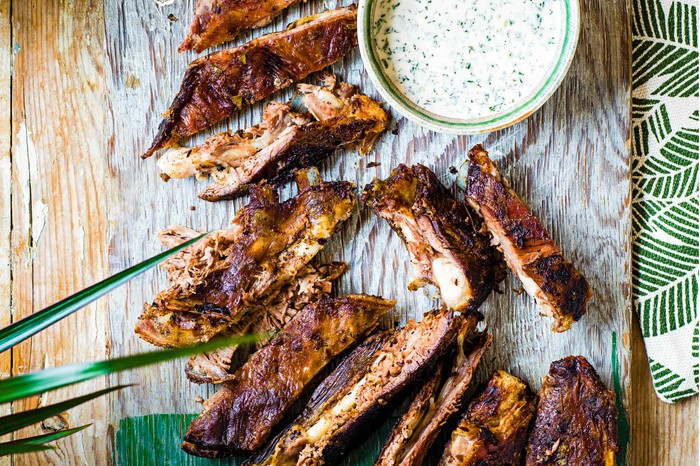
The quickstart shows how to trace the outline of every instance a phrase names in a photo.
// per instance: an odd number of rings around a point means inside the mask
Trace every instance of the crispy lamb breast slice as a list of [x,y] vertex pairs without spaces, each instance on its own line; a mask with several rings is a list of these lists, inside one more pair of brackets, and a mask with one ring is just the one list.
[[203,144],[192,148],[184,147],[169,148],[158,159],[158,166],[168,178],[204,177],[209,176],[214,182],[199,195],[205,200],[214,201],[232,198],[246,192],[250,184],[266,179],[274,184],[289,178],[294,170],[317,165],[341,146],[348,147],[357,145],[363,153],[370,149],[378,136],[385,130],[388,123],[388,116],[379,103],[358,92],[356,87],[343,83],[338,84],[334,75],[326,75],[323,86],[305,84],[299,86],[303,103],[310,109],[317,109],[323,104],[327,108],[326,112],[301,113],[293,111],[289,105],[273,102],[267,105],[262,122],[253,127],[235,134],[224,132],[208,138]]
[[[367,367],[374,361],[376,353],[393,337],[396,330],[392,329],[378,332],[368,337],[349,354],[343,358],[339,364],[315,389],[300,418],[318,411],[339,391],[360,381],[367,371]],[[276,450],[281,447],[281,441],[289,436],[295,424],[291,423],[261,449],[244,462],[244,466],[267,464],[284,464]],[[294,459],[289,459],[291,465],[296,464]]]
[[175,144],[182,138],[196,133],[231,115],[238,110],[294,83],[336,62],[357,45],[356,21],[357,15],[356,6],[351,6],[303,18],[290,25],[287,30],[263,36],[241,46],[213,53],[192,62],[187,69],[179,92],[166,112],[151,146],[142,157],[148,157],[158,150]]
[[[453,311],[445,308],[427,313],[421,322],[409,321],[403,329],[396,330],[374,354],[370,363],[358,368],[356,373],[343,379],[347,383],[335,384],[332,392],[323,384],[323,396],[315,394],[312,402],[286,431],[264,449],[264,454],[253,458],[246,464],[275,465],[299,464],[303,465],[338,464],[339,459],[346,454],[363,435],[363,429],[377,417],[392,400],[410,384],[433,367],[444,354],[454,348],[457,331],[461,324],[461,316],[453,316]],[[348,370],[341,365],[338,370]]]
[[299,2],[299,0],[198,0],[194,9],[195,16],[190,28],[189,34],[177,50],[181,52],[194,49],[198,54],[206,49],[234,39],[242,31],[267,25],[286,8]]
[[[268,305],[284,285],[290,282],[298,273],[321,249],[340,223],[350,216],[355,202],[353,185],[348,182],[322,182],[313,184],[300,173],[300,193],[281,204],[270,186],[255,187],[251,202],[237,214],[230,229],[217,232],[194,244],[173,262],[169,262],[170,288],[158,294],[153,303],[146,305],[136,327],[137,334],[151,343],[161,346],[185,346],[208,340],[239,322],[246,314],[246,310],[253,305]],[[171,266],[184,261],[186,266],[180,270]],[[317,177],[317,172],[311,171],[309,177]]]
[[440,462],[441,466],[513,466],[521,464],[527,439],[528,428],[535,411],[535,398],[525,383],[518,378],[503,371],[497,371],[493,375],[483,391],[469,404],[463,417],[453,433]]
[[[283,287],[268,305],[254,305],[238,323],[220,334],[225,337],[247,334],[263,335],[263,339],[257,343],[258,347],[266,345],[270,338],[293,318],[300,311],[307,305],[329,297],[332,289],[332,282],[347,270],[347,265],[341,261],[320,265],[308,264],[301,269],[296,277]],[[185,367],[187,378],[196,383],[209,383],[218,384],[232,379],[234,375],[231,371],[232,360],[238,347],[232,346],[191,357]]]
[[182,448],[188,453],[206,457],[229,456],[237,451],[257,449],[262,446],[272,429],[312,381],[318,372],[333,358],[376,327],[381,316],[393,307],[396,302],[364,295],[350,295],[344,298],[323,300],[308,306],[294,317],[270,343],[252,355],[246,364],[237,371],[233,380],[225,384],[215,395],[205,402],[203,412],[189,425]]
[[470,164],[468,169],[466,195],[467,200],[483,217],[486,225],[493,236],[493,242],[504,254],[506,262],[522,282],[523,286],[539,305],[541,314],[556,318],[552,330],[556,332],[566,331],[586,313],[586,304],[592,293],[584,277],[571,263],[564,259],[560,251],[545,228],[508,184],[481,145],[477,145],[469,153]]
[[422,388],[409,407],[393,428],[389,437],[385,443],[375,465],[380,466],[421,466],[441,429],[462,406],[463,398],[475,371],[492,339],[488,334],[475,332],[478,319],[474,316],[462,317],[462,325],[458,332],[457,345],[454,359],[435,373]]
[[528,442],[526,466],[552,465],[589,466],[612,466],[616,464],[617,442],[617,424],[618,414],[615,404],[615,394],[607,389],[590,363],[583,357],[571,356],[551,363],[549,374],[540,390],[536,418]]
[[410,167],[399,165],[386,180],[375,180],[364,189],[363,201],[371,204],[375,213],[388,221],[394,230],[402,237],[410,254],[416,277],[408,286],[413,291],[427,283],[433,283],[439,290],[446,305],[458,311],[476,310],[504,277],[505,269],[500,253],[490,244],[488,235],[482,232],[481,221],[465,203],[457,201],[439,181],[432,171],[421,165]]

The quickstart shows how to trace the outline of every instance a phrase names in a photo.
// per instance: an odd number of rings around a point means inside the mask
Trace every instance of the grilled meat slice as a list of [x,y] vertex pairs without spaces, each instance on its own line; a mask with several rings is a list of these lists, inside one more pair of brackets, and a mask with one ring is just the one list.
[[[158,294],[152,304],[146,304],[136,328],[136,333],[151,343],[161,346],[185,346],[208,340],[239,322],[245,316],[245,312],[251,305],[268,305],[283,286],[296,277],[298,273],[320,250],[339,224],[350,216],[354,203],[353,185],[348,182],[322,182],[312,185],[310,179],[319,175],[313,170],[308,181],[303,179],[304,173],[300,173],[300,193],[293,198],[281,203],[270,186],[255,187],[251,202],[236,215],[229,229],[219,231],[199,241],[168,263],[171,286]],[[172,264],[184,264],[183,268],[175,268]]]
[[188,453],[206,457],[218,457],[227,456],[241,450],[254,450],[262,446],[273,428],[322,368],[336,356],[374,328],[383,314],[393,307],[396,302],[364,295],[351,295],[344,298],[323,300],[309,305],[296,315],[269,344],[251,356],[246,364],[236,372],[233,381],[226,383],[215,395],[205,402],[203,412],[189,425],[182,448]]
[[357,14],[355,5],[299,19],[284,31],[260,37],[242,46],[213,53],[192,62],[186,71],[180,90],[165,115],[151,146],[143,156],[148,157],[158,150],[175,144],[183,137],[191,135],[227,117],[244,106],[260,100],[323,68],[336,62],[357,45],[356,22]]
[[367,152],[388,124],[388,116],[379,103],[357,91],[357,87],[344,83],[338,83],[334,75],[326,75],[323,86],[304,84],[299,86],[302,102],[307,108],[316,110],[313,114],[295,112],[289,105],[273,102],[267,105],[261,124],[235,134],[224,132],[208,138],[202,145],[193,148],[181,147],[168,148],[158,160],[158,166],[168,178],[205,177],[209,175],[214,182],[198,196],[203,199],[213,201],[232,198],[245,192],[250,184],[267,178],[273,184],[287,179],[295,169],[317,165],[339,147],[357,145],[363,153]]
[[[224,331],[221,335],[226,337],[235,335],[252,334],[272,336],[291,320],[297,313],[307,305],[329,297],[332,287],[332,282],[346,271],[347,265],[341,261],[322,265],[308,264],[300,269],[296,277],[283,287],[268,305],[254,305],[245,310],[245,316],[236,324]],[[185,367],[187,378],[196,383],[210,383],[217,384],[230,380],[235,376],[231,372],[232,359],[238,348],[236,345],[191,357]],[[266,345],[269,340],[265,337],[256,344],[260,347]]]
[[506,262],[522,282],[525,289],[539,305],[541,314],[554,317],[553,331],[560,332],[568,330],[572,324],[580,319],[586,311],[586,303],[592,293],[584,277],[563,256],[544,227],[508,184],[481,145],[477,145],[469,153],[470,164],[468,170],[466,200],[483,216],[486,225],[493,236],[493,243],[504,253]]
[[527,438],[527,431],[535,410],[535,398],[525,383],[518,378],[503,371],[496,371],[485,388],[469,405],[457,428],[453,433],[440,462],[440,466],[508,466],[521,464]]
[[375,464],[383,466],[421,466],[441,429],[461,407],[464,395],[470,383],[475,370],[491,342],[492,338],[484,333],[476,334],[475,330],[478,320],[474,315],[462,318],[462,324],[458,334],[457,347],[451,366],[445,366],[434,374],[422,388],[407,410],[394,427]]
[[371,362],[362,367],[357,367],[357,373],[343,377],[346,383],[335,384],[336,389],[333,393],[324,386],[322,395],[315,396],[314,401],[290,427],[265,450],[265,455],[254,458],[249,464],[273,465],[299,464],[303,465],[337,464],[340,459],[362,435],[362,429],[377,416],[392,399],[418,377],[434,366],[445,353],[454,347],[457,331],[460,326],[461,317],[454,317],[452,310],[444,309],[427,313],[421,322],[409,321],[404,328],[394,332],[374,355]]
[[447,306],[459,311],[476,310],[504,276],[505,270],[500,253],[490,244],[488,235],[483,233],[481,222],[466,204],[457,201],[439,181],[432,171],[421,165],[410,167],[399,165],[385,181],[375,180],[364,189],[363,200],[371,204],[375,213],[388,221],[394,230],[402,237],[410,254],[416,277],[409,285],[409,289],[415,290],[429,283],[434,284],[439,290],[443,300]]
[[[366,374],[367,368],[374,361],[376,354],[394,335],[394,330],[386,330],[372,335],[366,339],[352,351],[349,355],[345,356],[331,374],[324,379],[314,391],[300,418],[322,409],[325,403],[338,391],[357,382]],[[275,453],[276,449],[281,445],[281,441],[289,436],[294,425],[290,424],[260,450],[242,464],[248,466],[263,464],[281,464]],[[294,459],[289,459],[290,464],[295,464]]]
[[194,49],[198,54],[206,49],[234,39],[239,33],[245,30],[264,26],[268,24],[287,7],[299,2],[299,0],[198,0],[195,9],[195,16],[190,28],[190,32],[178,49],[181,52]]
[[584,357],[569,356],[550,365],[549,375],[545,380],[539,394],[536,419],[528,441],[526,466],[545,465],[596,466],[600,465],[611,466],[615,465],[617,450],[617,424],[618,414],[615,404],[615,394],[606,388],[594,369]]

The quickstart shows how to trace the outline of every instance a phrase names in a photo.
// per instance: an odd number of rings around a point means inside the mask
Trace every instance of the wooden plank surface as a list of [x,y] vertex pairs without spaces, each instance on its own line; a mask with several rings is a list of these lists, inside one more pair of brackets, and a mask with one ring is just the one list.
[[[5,326],[11,323],[11,270],[10,259],[11,211],[10,207],[11,193],[11,77],[11,41],[10,0],[0,0],[0,55],[0,302],[4,304],[6,311],[0,312],[0,326]],[[6,352],[0,355],[0,379],[11,376],[11,352]],[[10,414],[11,406],[7,405],[0,408],[0,415]],[[0,466],[10,464],[9,458],[0,458]],[[9,440],[12,435],[0,436],[0,440]]]
[[[0,244],[0,280],[11,272],[13,318],[18,318],[88,284],[160,251],[154,233],[176,222],[203,230],[225,226],[245,200],[211,205],[195,197],[203,185],[190,181],[161,182],[154,161],[139,159],[178,86],[184,69],[194,55],[175,52],[192,16],[192,1],[160,2],[153,0],[84,0],[72,2],[12,2],[12,43],[17,43],[12,78],[12,139],[7,139],[0,106],[0,163],[11,163],[12,194],[9,198],[6,169],[0,172],[0,235],[8,234],[11,220],[11,242]],[[516,188],[542,218],[567,255],[585,273],[596,292],[588,315],[568,333],[556,336],[549,331],[550,321],[538,317],[529,297],[509,291],[520,287],[511,275],[504,284],[505,294],[490,298],[483,310],[497,340],[478,376],[482,378],[493,368],[509,369],[538,387],[550,361],[568,354],[586,354],[612,388],[612,332],[616,332],[623,396],[631,411],[633,464],[697,464],[697,416],[696,401],[667,407],[652,395],[639,334],[630,332],[628,273],[629,190],[627,141],[629,133],[628,6],[624,0],[582,2],[583,24],[577,57],[562,87],[542,109],[520,124],[487,136],[454,137],[426,131],[398,118],[373,152],[362,158],[353,153],[340,153],[322,167],[326,179],[349,179],[362,186],[376,176],[385,177],[397,163],[423,163],[434,169],[448,185],[455,183],[447,168],[460,165],[472,144],[484,141]],[[164,273],[152,272],[20,347],[12,355],[13,374],[78,360],[93,360],[152,349],[133,334],[132,328],[143,304],[165,285]],[[66,415],[69,425],[96,422],[87,432],[61,444],[58,453],[40,457],[17,457],[15,464],[105,464],[111,460],[110,440],[115,424],[126,415],[199,411],[195,396],[207,397],[213,390],[186,382],[182,361],[112,377],[107,384],[134,382],[140,385]],[[365,207],[361,207],[328,245],[321,258],[350,261],[351,269],[341,282],[340,293],[363,291],[398,299],[398,318],[417,317],[438,303],[430,290],[410,294],[405,288],[410,267],[404,247],[385,222],[377,221]],[[378,97],[361,68],[357,52],[333,68],[345,80]],[[267,31],[279,30],[291,20],[337,3],[312,1],[287,11],[269,27],[238,39],[242,42]],[[225,128],[246,127],[259,121],[264,102],[193,140]],[[15,406],[20,409],[103,386],[107,381],[98,381]],[[0,53],[0,104],[12,67]],[[0,40],[10,39],[1,22],[9,16],[9,0],[0,0]],[[12,156],[3,156],[3,143],[12,144]],[[11,267],[3,267],[2,257],[11,257]],[[274,99],[285,100],[290,93],[279,93]]]
[[[104,46],[102,6],[100,1],[63,2],[46,1],[37,3],[17,2],[12,3],[13,72],[12,92],[12,192],[11,201],[12,319],[19,319],[109,275],[107,260],[108,232],[106,180],[109,176],[106,156],[103,56]],[[106,304],[103,300],[19,345],[12,352],[12,375],[63,364],[107,357],[109,333]],[[25,455],[14,462],[24,464],[103,464],[108,454],[106,413],[108,400],[103,398],[19,432],[21,437],[49,431],[67,424],[74,426],[87,422],[94,423],[81,435],[60,443],[56,451],[37,455]],[[14,403],[13,409],[18,410],[46,405],[65,398],[104,387],[106,380],[99,378],[80,385]]]

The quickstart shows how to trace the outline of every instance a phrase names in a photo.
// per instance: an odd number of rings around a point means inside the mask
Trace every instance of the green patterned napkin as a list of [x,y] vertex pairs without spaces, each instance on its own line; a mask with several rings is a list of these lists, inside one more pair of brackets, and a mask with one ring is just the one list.
[[698,135],[699,105],[697,4],[696,0],[633,0],[633,61],[632,65],[633,103],[632,167],[633,249],[633,298],[640,320],[655,389],[663,401],[672,402],[698,393],[699,380],[698,365],[700,341],[698,311],[698,284],[700,273],[699,246],[699,191],[698,182],[699,154]]

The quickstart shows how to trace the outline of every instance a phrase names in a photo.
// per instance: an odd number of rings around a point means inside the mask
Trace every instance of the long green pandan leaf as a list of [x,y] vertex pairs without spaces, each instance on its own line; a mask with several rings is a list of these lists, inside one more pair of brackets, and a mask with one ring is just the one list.
[[[52,447],[42,445],[74,434],[90,426],[90,424],[78,427],[47,434],[31,437],[10,442],[0,443],[0,456],[21,453],[27,453],[40,451],[53,448]],[[21,451],[17,451],[17,447],[23,450]],[[37,449],[36,447],[42,447]]]
[[0,417],[0,435],[15,431],[61,413],[67,410],[108,393],[124,388],[126,386],[116,386],[97,391],[92,393],[47,406],[5,416]]
[[40,445],[25,444],[19,443],[21,444],[8,445],[0,450],[0,456],[3,456],[13,454],[32,453],[41,451],[52,450],[56,448],[52,446]]
[[262,336],[254,335],[218,339],[190,347],[156,351],[103,361],[66,365],[14,377],[0,381],[0,404],[31,396],[103,375],[157,363],[182,357],[205,352],[228,346],[253,343],[259,340]]
[[116,274],[100,282],[62,300],[55,304],[28,316],[0,330],[0,354],[80,309],[153,267],[162,261],[194,243],[210,233],[207,233],[184,243]]

